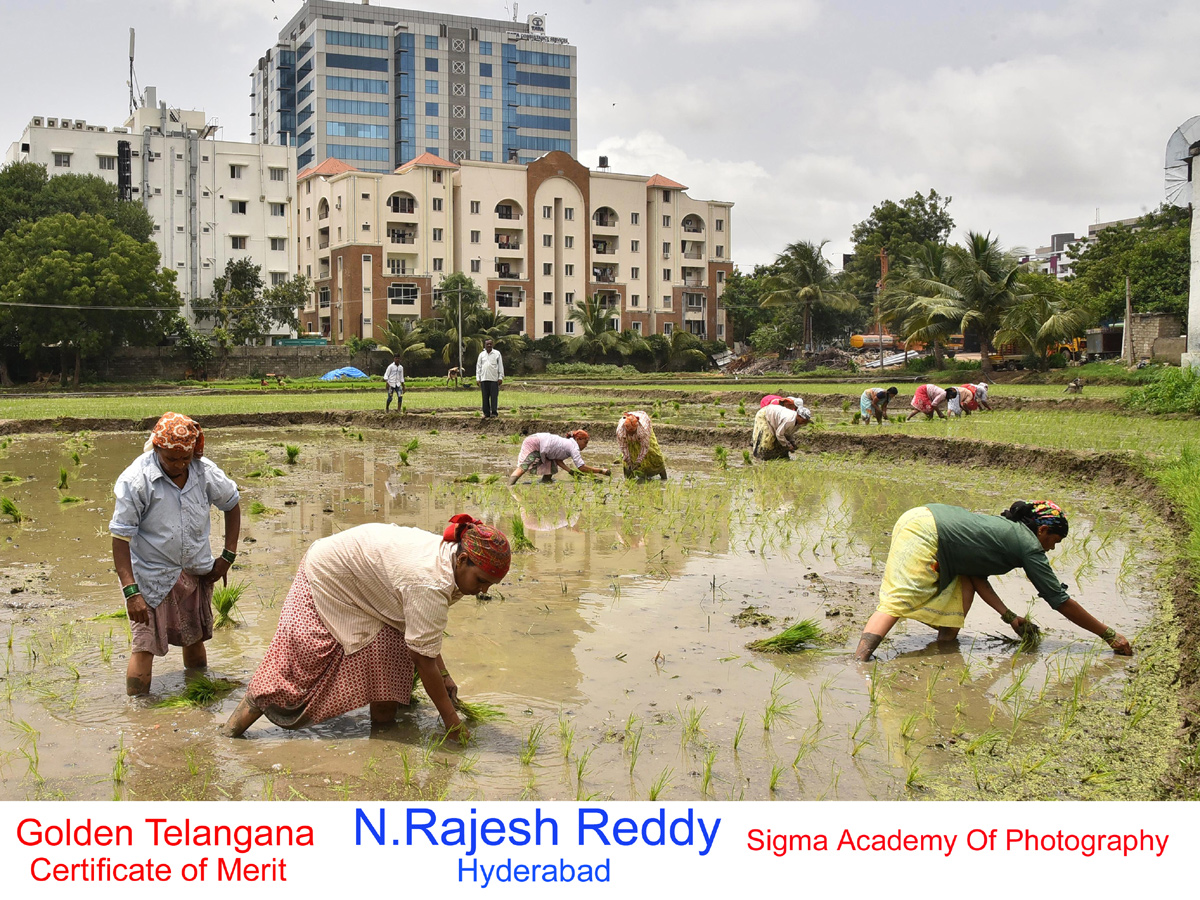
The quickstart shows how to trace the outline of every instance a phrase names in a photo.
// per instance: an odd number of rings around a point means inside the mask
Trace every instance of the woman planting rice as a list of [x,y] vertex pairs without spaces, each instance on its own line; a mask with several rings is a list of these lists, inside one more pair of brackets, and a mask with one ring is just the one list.
[[447,623],[449,606],[466,594],[484,594],[507,575],[512,554],[506,536],[465,514],[458,514],[441,535],[384,523],[364,524],[314,542],[302,560],[283,607],[277,632],[243,699],[222,731],[236,738],[263,714],[281,728],[303,728],[368,704],[372,723],[393,722],[399,705],[410,703],[414,668],[452,738],[465,742],[469,734],[454,708],[458,690],[441,655],[442,636]]
[[[149,692],[154,656],[165,656],[170,645],[181,646],[185,668],[202,668],[208,662],[204,642],[212,637],[213,615],[211,600],[214,583],[225,576],[236,556],[241,521],[238,486],[218,467],[204,456],[204,435],[197,422],[185,416],[168,411],[156,423],[142,455],[120,475],[114,488],[115,506],[109,526],[114,564],[124,595],[132,633],[132,644],[125,685],[130,696]],[[224,511],[224,550],[215,562],[210,547],[210,505]]]
[[860,397],[860,417],[863,424],[869,424],[873,416],[881,426],[887,418],[887,409],[890,399],[898,394],[898,389],[893,386],[886,389],[880,388],[867,388]]
[[1068,533],[1068,522],[1058,505],[1045,501],[1018,501],[999,516],[975,513],[954,506],[931,504],[904,512],[894,527],[877,610],[868,620],[856,651],[857,660],[867,661],[899,618],[911,618],[937,629],[939,640],[954,641],[976,594],[1021,636],[1037,626],[1010,611],[989,584],[987,576],[1004,574],[1019,566],[1050,606],[1076,625],[1099,636],[1119,655],[1132,655],[1130,641],[1091,615],[1083,606],[1070,597],[1045,557]]
[[781,403],[763,406],[756,415],[752,436],[752,450],[755,457],[762,460],[787,459],[796,445],[795,432],[800,425],[812,423],[812,415],[809,409],[801,406],[793,411]]
[[667,481],[665,462],[658,442],[653,430],[650,417],[646,412],[638,410],[625,413],[616,430],[616,439],[621,452],[624,464],[624,475],[628,479],[646,480],[657,476]]
[[589,442],[588,432],[582,430],[576,430],[563,436],[546,433],[536,433],[525,437],[520,449],[517,466],[510,475],[508,485],[514,485],[525,473],[534,472],[541,476],[542,483],[549,483],[560,466],[586,473],[611,476],[611,469],[592,467],[585,464],[581,454]]
[[763,396],[760,402],[760,408],[772,405],[781,405],[789,409],[794,410],[803,405],[802,398],[796,397],[786,397],[779,395],[772,394]]
[[987,401],[988,393],[988,385],[982,382],[975,384],[965,384],[958,389],[962,409],[968,413],[984,409],[990,411],[991,407]]
[[927,419],[931,419],[935,411],[940,418],[947,418],[946,413],[949,401],[957,396],[957,388],[943,389],[931,383],[918,387],[911,402],[912,410],[908,416],[909,421],[919,413],[924,413]]

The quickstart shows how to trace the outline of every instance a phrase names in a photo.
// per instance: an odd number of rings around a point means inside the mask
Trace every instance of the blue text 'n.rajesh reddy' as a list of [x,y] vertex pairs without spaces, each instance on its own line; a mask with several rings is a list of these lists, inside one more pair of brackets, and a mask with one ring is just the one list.
[[[380,806],[375,817],[360,807],[355,810],[355,843],[400,846],[441,846],[454,847],[469,856],[475,854],[479,846],[559,846],[559,822],[554,816],[544,815],[540,807],[535,808],[532,817],[478,818],[473,807],[468,817],[446,816],[441,818],[433,809],[425,807],[405,807],[402,836],[389,832],[386,809]],[[660,807],[656,814],[638,818],[613,818],[601,807],[579,807],[575,819],[575,839],[578,846],[630,846],[640,842],[648,846],[696,847],[700,856],[708,856],[716,839],[721,822],[719,817],[708,823],[689,807],[683,815],[669,819],[666,808]]]

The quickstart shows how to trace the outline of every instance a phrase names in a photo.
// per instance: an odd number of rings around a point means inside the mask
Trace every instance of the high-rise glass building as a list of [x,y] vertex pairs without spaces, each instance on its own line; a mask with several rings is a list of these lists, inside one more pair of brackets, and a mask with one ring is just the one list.
[[332,158],[343,160],[361,171],[390,172],[426,152],[451,161],[528,162],[557,149],[577,156],[577,50],[566,39],[549,35],[545,15],[531,15],[522,23],[325,0],[306,0],[252,72],[252,140],[264,144],[295,145],[299,170]]

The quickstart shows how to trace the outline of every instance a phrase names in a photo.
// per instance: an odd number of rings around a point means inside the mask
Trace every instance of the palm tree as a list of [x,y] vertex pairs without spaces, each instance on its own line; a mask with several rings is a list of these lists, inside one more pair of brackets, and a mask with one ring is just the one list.
[[376,327],[381,341],[391,352],[394,356],[399,356],[404,366],[429,359],[435,351],[423,344],[421,332],[403,320],[389,320],[384,327]]
[[[484,307],[473,312],[470,317],[471,325],[474,330],[473,339],[481,342],[487,339],[492,339],[496,349],[503,354],[518,354],[525,350],[530,341],[518,330],[512,330],[517,320],[505,314]],[[464,321],[464,332],[468,331]]]
[[1042,285],[1040,290],[1031,285],[1032,293],[1012,307],[1005,316],[996,337],[998,344],[1014,343],[1025,348],[1036,360],[1039,369],[1049,368],[1047,351],[1058,343],[1079,336],[1087,323],[1088,313],[1083,308],[1071,306],[1058,290],[1057,280]]
[[959,329],[961,317],[956,317],[957,307],[948,307],[940,301],[945,301],[946,264],[947,256],[945,245],[930,242],[921,246],[913,256],[905,260],[898,273],[889,280],[880,296],[880,311],[882,320],[906,341],[919,341],[932,348],[936,369],[943,369],[943,343]]
[[629,355],[633,349],[629,342],[621,340],[620,334],[612,325],[612,313],[607,307],[602,305],[598,296],[584,298],[582,303],[573,305],[567,318],[578,324],[579,333],[567,341],[567,350],[572,357],[581,358],[593,364],[614,352],[624,357]]
[[840,311],[849,311],[858,307],[858,300],[854,295],[837,289],[828,261],[824,258],[823,249],[828,240],[817,244],[803,240],[788,245],[774,263],[781,270],[764,281],[765,294],[760,305],[765,308],[792,305],[801,305],[804,313],[804,349],[809,352],[813,350],[812,327],[812,310],[814,306],[827,306]]

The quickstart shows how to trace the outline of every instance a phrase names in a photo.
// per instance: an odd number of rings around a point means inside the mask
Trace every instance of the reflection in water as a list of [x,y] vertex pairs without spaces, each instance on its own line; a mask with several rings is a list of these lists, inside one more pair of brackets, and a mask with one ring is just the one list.
[[[4,489],[30,516],[28,524],[0,526],[0,591],[19,599],[0,611],[0,626],[11,631],[9,716],[40,732],[38,776],[10,764],[0,796],[111,796],[107,776],[124,741],[140,762],[120,789],[141,797],[401,796],[508,797],[645,796],[649,783],[668,769],[674,772],[671,796],[698,796],[706,758],[714,752],[707,796],[764,798],[901,796],[911,768],[937,774],[955,747],[996,737],[1033,746],[1062,727],[1065,706],[1115,668],[1045,606],[1033,608],[1048,636],[1039,652],[1022,658],[987,635],[1000,626],[976,603],[957,649],[936,645],[924,626],[897,627],[876,668],[855,665],[843,647],[872,609],[892,524],[905,509],[934,499],[926,486],[941,478],[913,465],[817,458],[716,471],[706,450],[672,449],[673,480],[640,485],[598,478],[509,488],[487,476],[507,472],[513,449],[508,438],[422,435],[404,467],[397,453],[414,435],[363,435],[295,429],[265,440],[235,431],[210,433],[208,452],[266,512],[244,518],[244,544],[232,579],[249,584],[239,627],[218,632],[208,648],[214,670],[244,682],[263,657],[296,566],[312,541],[364,522],[383,521],[440,531],[448,516],[466,510],[507,531],[516,516],[536,548],[516,556],[510,578],[487,600],[464,599],[451,612],[445,655],[465,698],[502,706],[509,719],[477,728],[478,744],[463,753],[431,745],[441,734],[429,703],[410,708],[393,729],[372,732],[365,710],[297,733],[264,726],[247,742],[218,741],[211,733],[238,697],[213,710],[157,710],[125,700],[119,675],[129,646],[126,622],[91,618],[120,608],[105,527],[115,476],[141,445],[141,435],[95,435],[70,481],[82,504],[61,505],[52,486],[70,454],[60,437],[20,438],[0,461],[0,471],[25,479]],[[1096,610],[1132,631],[1148,620],[1153,588],[1130,576],[1124,560],[1146,554],[1137,511],[1102,512],[1094,499],[1058,491],[1072,506],[1072,536],[1051,561]],[[777,658],[749,653],[744,644],[799,618],[817,618],[835,636],[830,649]],[[1028,487],[996,479],[956,486],[956,502],[979,510],[1001,509]],[[183,678],[177,653],[156,666],[155,698],[179,689]],[[996,580],[997,589],[1018,610],[1031,588],[1021,576]],[[752,605],[778,620],[770,629],[738,627],[732,617]],[[0,738],[0,750],[19,760],[30,747],[9,727]],[[282,442],[303,446],[298,465],[284,463]],[[540,726],[546,730],[525,765],[519,759]],[[590,773],[580,782],[576,763],[590,749]],[[698,726],[684,742],[680,733],[689,718]],[[248,478],[276,466],[284,476]],[[452,482],[477,472],[479,484]]]

